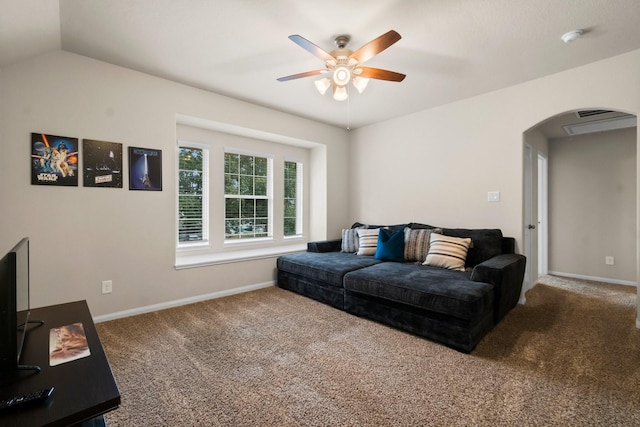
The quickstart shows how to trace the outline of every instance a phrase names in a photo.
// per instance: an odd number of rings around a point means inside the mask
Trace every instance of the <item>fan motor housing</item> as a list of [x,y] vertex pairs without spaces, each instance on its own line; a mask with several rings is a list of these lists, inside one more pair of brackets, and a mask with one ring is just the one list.
[[346,35],[338,35],[334,40],[334,41],[336,45],[339,49],[344,49],[350,40],[350,36]]

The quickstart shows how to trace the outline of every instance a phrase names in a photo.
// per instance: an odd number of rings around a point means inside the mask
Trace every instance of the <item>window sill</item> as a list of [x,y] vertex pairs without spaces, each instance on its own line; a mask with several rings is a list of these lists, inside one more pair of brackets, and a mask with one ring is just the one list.
[[217,253],[211,253],[195,255],[184,255],[176,257],[175,266],[176,270],[231,263],[269,258],[273,258],[284,254],[307,251],[307,246],[306,243],[265,248],[250,249]]

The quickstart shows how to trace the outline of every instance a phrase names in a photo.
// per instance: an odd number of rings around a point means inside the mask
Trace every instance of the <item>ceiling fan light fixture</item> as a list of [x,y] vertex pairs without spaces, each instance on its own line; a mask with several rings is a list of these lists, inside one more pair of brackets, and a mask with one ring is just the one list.
[[354,52],[345,47],[351,38],[347,35],[342,35],[335,38],[337,49],[329,53],[303,37],[299,35],[290,35],[289,39],[318,58],[325,62],[325,70],[314,70],[282,77],[276,79],[282,82],[322,74],[329,77],[319,79],[314,82],[317,90],[323,95],[332,86],[333,98],[338,101],[343,101],[349,98],[348,83],[352,83],[359,93],[363,93],[370,79],[399,82],[403,80],[406,75],[391,71],[377,68],[361,67],[361,65],[392,45],[402,38],[395,30],[390,30],[362,46]]
[[337,101],[343,101],[347,99],[348,98],[348,94],[347,90],[345,86],[334,86],[333,94],[333,98]]
[[323,95],[324,95],[328,89],[332,84],[331,80],[328,78],[323,78],[319,80],[316,80],[314,83],[316,88],[322,96]]
[[352,81],[353,84],[356,88],[361,95],[365,89],[366,88],[369,81],[369,78],[367,78],[355,76]]
[[348,84],[351,79],[351,72],[348,67],[343,66],[339,66],[334,70],[333,77],[334,83],[338,86],[343,87]]

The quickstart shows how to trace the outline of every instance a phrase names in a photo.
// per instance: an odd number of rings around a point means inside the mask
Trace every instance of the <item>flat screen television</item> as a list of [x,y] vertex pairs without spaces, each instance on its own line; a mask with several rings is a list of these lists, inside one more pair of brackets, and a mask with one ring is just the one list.
[[0,371],[14,371],[20,369],[29,369],[40,370],[34,366],[24,366],[19,363],[23,346],[28,329],[30,310],[29,283],[30,279],[29,264],[29,240],[26,236],[18,242],[0,261]]

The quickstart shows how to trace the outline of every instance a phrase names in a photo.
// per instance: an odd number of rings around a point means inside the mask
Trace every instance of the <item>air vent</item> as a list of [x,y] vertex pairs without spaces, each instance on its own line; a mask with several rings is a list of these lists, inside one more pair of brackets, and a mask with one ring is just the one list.
[[583,118],[598,115],[614,112],[610,110],[582,110],[580,111],[576,111],[575,113],[578,118]]
[[563,126],[563,128],[568,135],[578,135],[627,128],[637,126],[637,119],[635,115],[627,115],[614,118],[592,121]]

